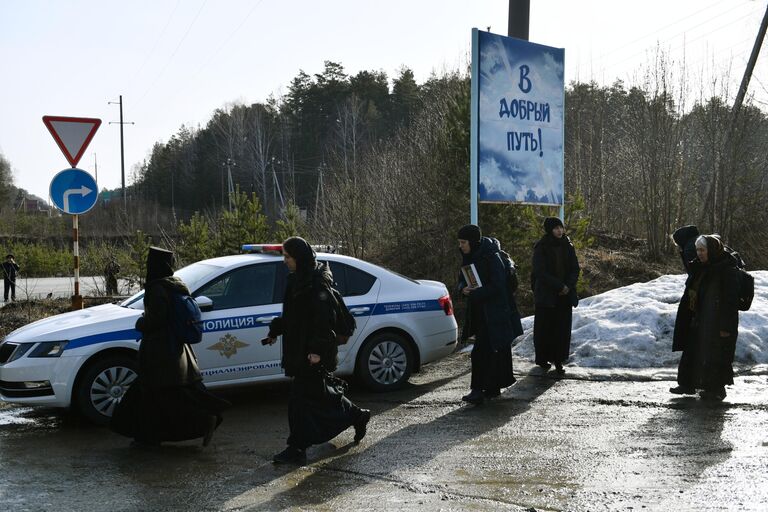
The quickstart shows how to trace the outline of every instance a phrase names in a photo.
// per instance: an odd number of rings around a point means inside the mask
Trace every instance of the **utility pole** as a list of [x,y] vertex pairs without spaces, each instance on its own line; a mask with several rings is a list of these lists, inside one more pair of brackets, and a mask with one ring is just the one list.
[[127,208],[127,200],[125,186],[125,178],[124,155],[124,143],[123,124],[129,124],[134,125],[134,122],[123,122],[123,109],[122,94],[119,97],[119,102],[108,102],[108,104],[119,104],[120,122],[110,122],[109,124],[120,124],[120,137],[121,159],[121,176],[122,192],[124,207],[125,211]]
[[[277,194],[279,194],[281,208],[280,212],[285,206],[283,195],[277,178],[275,169],[273,164],[272,168],[273,178],[273,197],[276,189]],[[279,218],[279,212],[277,208],[277,201],[275,197],[274,201],[276,213],[275,211],[275,219]]]
[[529,41],[530,0],[509,0],[508,25],[508,36]]
[[724,236],[728,236],[723,230],[726,226],[717,226],[722,220],[722,216],[717,216],[717,210],[723,206],[717,202],[718,189],[725,171],[726,164],[731,166],[733,158],[733,138],[741,108],[756,62],[768,28],[768,7],[767,7],[739,88],[731,113],[731,120],[725,141],[723,155],[716,169],[712,180],[709,180],[704,198],[704,204],[699,217],[699,226],[703,225],[709,211],[710,213],[711,230],[719,230]]
[[171,181],[171,199],[172,211],[172,215],[174,219],[174,222],[176,222],[175,200],[174,185],[174,169],[175,165],[171,167],[170,171]]
[[323,161],[318,169],[318,183],[317,187],[316,196],[315,212],[314,214],[317,219],[320,215],[320,208],[321,202],[324,206],[324,192],[323,175],[325,164]]
[[[98,185],[98,175],[97,160],[97,156],[95,152],[93,153],[94,159],[94,164],[95,180]],[[98,193],[98,189],[96,192]]]
[[[232,180],[231,167],[238,165],[233,159],[228,157],[225,162],[222,163],[222,166],[226,166],[227,170],[227,182],[229,205],[229,211],[232,212],[232,196],[234,192],[233,179]],[[223,197],[222,202],[223,204]]]

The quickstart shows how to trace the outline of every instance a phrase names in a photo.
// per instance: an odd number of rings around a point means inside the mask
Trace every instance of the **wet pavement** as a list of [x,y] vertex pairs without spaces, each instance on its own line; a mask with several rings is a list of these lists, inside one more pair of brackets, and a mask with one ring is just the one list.
[[[17,279],[16,296],[17,300],[29,300],[49,297],[56,298],[69,297],[74,294],[74,277],[46,277],[44,278],[21,278]],[[84,296],[101,296],[105,294],[104,278],[100,276],[81,276],[79,280],[80,293]],[[137,291],[136,287],[124,279],[118,279],[118,286],[121,295],[128,295]],[[0,308],[4,304],[0,295]]]
[[203,449],[198,442],[172,444],[155,449],[132,448],[128,440],[83,422],[75,415],[49,409],[33,409],[0,403],[0,511],[234,510],[261,511],[284,510],[768,510],[768,388],[765,375],[739,376],[724,403],[706,403],[692,397],[677,397],[666,392],[673,382],[661,380],[614,380],[573,370],[561,381],[517,361],[518,382],[498,398],[479,407],[463,405],[459,400],[469,385],[469,354],[458,354],[425,368],[406,389],[383,396],[353,389],[351,399],[375,412],[366,439],[354,445],[352,430],[308,451],[308,464],[302,467],[273,466],[271,456],[283,448],[287,427],[287,385],[258,386],[224,393],[234,404],[210,446]]

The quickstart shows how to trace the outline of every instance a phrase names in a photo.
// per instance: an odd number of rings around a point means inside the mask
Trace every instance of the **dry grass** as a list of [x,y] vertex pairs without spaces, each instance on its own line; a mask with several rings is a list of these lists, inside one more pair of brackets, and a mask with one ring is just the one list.
[[[59,299],[47,299],[19,301],[6,304],[4,307],[0,308],[0,340],[8,334],[14,330],[32,322],[37,320],[69,311],[71,306],[71,301],[68,297]],[[85,306],[88,307],[107,302],[107,299],[87,299]]]

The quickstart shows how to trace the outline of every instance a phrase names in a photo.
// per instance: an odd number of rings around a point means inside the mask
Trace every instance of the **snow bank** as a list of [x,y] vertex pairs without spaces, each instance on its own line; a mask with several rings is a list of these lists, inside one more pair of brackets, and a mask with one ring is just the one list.
[[[573,313],[571,352],[569,366],[592,368],[663,368],[677,365],[680,354],[671,352],[673,331],[678,304],[684,288],[685,275],[667,275],[646,283],[638,283],[581,300],[579,305]],[[736,354],[736,364],[752,366],[768,364],[768,271],[752,271],[755,281],[755,297],[750,311],[740,313],[740,323]],[[533,317],[527,317],[523,320],[524,334],[517,340],[512,352],[516,356],[533,362],[534,357],[533,338]]]

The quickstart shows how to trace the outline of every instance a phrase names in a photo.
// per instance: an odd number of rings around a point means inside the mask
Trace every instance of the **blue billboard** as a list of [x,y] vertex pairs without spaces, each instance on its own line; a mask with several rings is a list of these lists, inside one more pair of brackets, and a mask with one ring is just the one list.
[[564,50],[473,29],[473,153],[472,164],[477,168],[477,193],[480,201],[548,205],[562,205],[564,193]]

